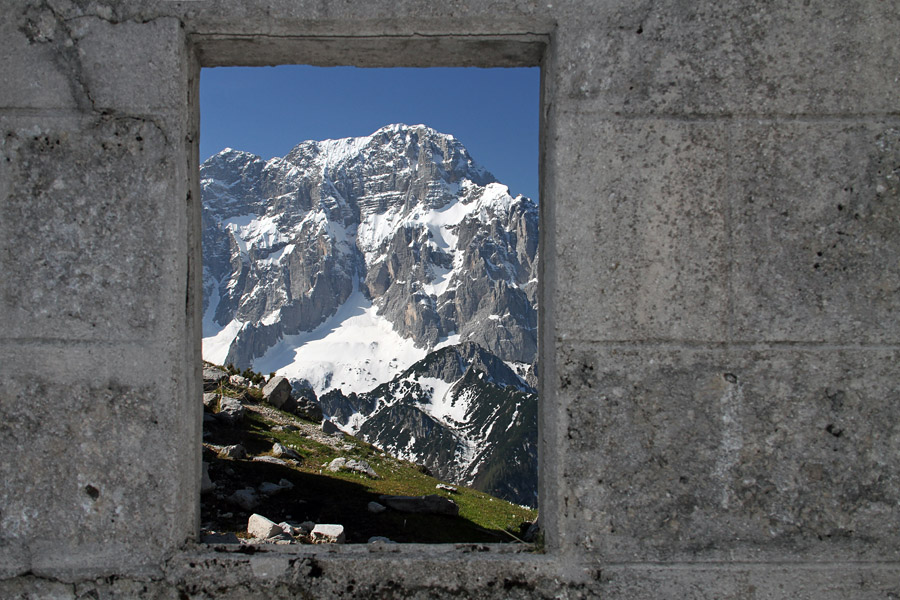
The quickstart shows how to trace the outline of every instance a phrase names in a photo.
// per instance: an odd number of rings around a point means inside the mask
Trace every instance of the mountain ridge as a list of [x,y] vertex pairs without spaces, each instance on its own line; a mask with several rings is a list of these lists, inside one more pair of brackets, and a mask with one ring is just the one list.
[[359,289],[402,338],[413,339],[418,348],[429,349],[455,335],[475,341],[507,361],[531,363],[536,353],[536,313],[537,207],[523,195],[515,198],[484,169],[476,164],[458,141],[424,126],[389,125],[366,137],[329,141],[330,151],[309,156],[305,153],[325,142],[301,142],[285,157],[265,161],[252,154],[234,150],[220,152],[201,166],[204,207],[204,346],[211,345],[207,332],[218,328],[218,346],[228,347],[213,357],[242,367],[253,366],[279,339],[318,327]]
[[[537,299],[538,229],[536,204],[521,195],[515,197],[471,156],[457,139],[424,126],[393,124],[359,138],[300,142],[287,155],[266,160],[247,152],[227,148],[204,163],[200,169],[203,206],[204,282],[204,359],[283,375],[321,402],[326,415],[348,431],[438,471],[452,481],[474,482],[533,506],[536,487],[536,432],[536,420],[515,424],[523,406],[536,405]],[[401,398],[390,385],[413,384],[405,372],[417,365],[453,353],[466,366],[455,377]],[[461,401],[484,405],[481,428],[444,419],[430,407]],[[499,464],[495,449],[516,447],[505,461],[520,460],[534,475],[486,477],[478,474],[508,472],[516,466]],[[514,444],[489,435],[493,426],[513,433]],[[356,404],[364,396],[369,404]]]

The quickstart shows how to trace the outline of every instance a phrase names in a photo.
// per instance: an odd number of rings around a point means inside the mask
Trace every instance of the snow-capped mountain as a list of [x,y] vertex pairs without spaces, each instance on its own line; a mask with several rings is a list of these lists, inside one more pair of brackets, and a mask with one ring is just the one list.
[[319,398],[323,411],[346,430],[394,455],[423,465],[439,478],[474,487],[516,503],[532,506],[536,505],[537,473],[537,391],[499,359],[474,343],[469,342],[436,350],[393,379],[366,393],[345,395],[339,390],[332,390]]
[[[483,410],[476,405],[507,403],[506,392],[486,391],[443,378],[430,397],[374,394],[382,386],[401,385],[410,368],[433,359],[432,353],[462,343],[456,355],[475,357],[472,347],[494,358],[484,376],[512,394],[532,394],[537,343],[536,312],[538,225],[536,205],[526,197],[515,196],[475,161],[457,139],[424,126],[389,125],[366,137],[302,142],[282,158],[265,159],[229,148],[208,159],[200,168],[203,209],[203,353],[206,360],[267,373],[276,371],[321,396],[334,389],[334,399],[372,392],[376,408],[340,416],[323,401],[324,413],[351,430],[384,446],[399,435],[398,424],[413,426],[406,413],[434,421],[432,438],[456,439],[453,469],[457,481],[474,481],[483,475],[487,458],[478,454],[493,430],[510,430],[523,413],[510,408]],[[429,454],[434,444],[418,437],[396,451],[423,464],[435,464]],[[470,389],[466,420],[452,419],[433,406],[458,402],[463,389]],[[520,443],[518,457],[531,453]]]
[[[459,141],[424,126],[390,125],[366,137],[300,143],[287,156],[266,161],[249,153],[226,149],[206,161],[200,168],[203,208],[204,288],[204,356],[211,361],[307,379],[318,393],[337,386],[346,391],[364,391],[396,374],[442,342],[473,341],[506,361],[531,364],[536,356],[537,210],[531,199],[515,197],[472,159]],[[369,335],[335,342],[333,332],[364,326]],[[340,364],[348,357],[362,359],[361,372],[348,370]],[[303,343],[307,353],[295,351]]]

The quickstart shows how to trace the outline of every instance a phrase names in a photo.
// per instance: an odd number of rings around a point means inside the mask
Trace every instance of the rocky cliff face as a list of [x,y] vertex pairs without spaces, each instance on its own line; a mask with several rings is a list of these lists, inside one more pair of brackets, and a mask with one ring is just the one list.
[[476,344],[469,342],[433,351],[392,380],[366,393],[345,395],[339,390],[333,390],[319,398],[322,410],[346,430],[398,457],[424,465],[437,477],[473,487],[522,505],[535,506],[537,485],[537,391],[502,361]]
[[391,125],[363,138],[302,142],[285,157],[265,161],[253,155],[228,149],[209,159],[200,167],[204,213],[204,333],[212,360],[250,367],[285,336],[311,331],[337,312],[357,288],[396,333],[426,350],[451,336],[477,343],[504,360],[531,364],[536,354],[536,316],[537,208],[527,197],[510,197],[508,190],[475,162],[456,139],[423,126]]
[[[536,392],[532,386],[537,347],[536,312],[538,227],[537,207],[529,198],[510,196],[508,189],[475,162],[456,139],[423,126],[390,125],[362,138],[302,142],[284,157],[267,160],[228,148],[201,165],[204,266],[204,357],[210,361],[282,374],[320,397],[324,414],[348,430],[399,455],[422,463],[445,479],[473,485],[523,504],[533,504],[536,485]],[[440,382],[430,387],[420,383],[423,378]]]

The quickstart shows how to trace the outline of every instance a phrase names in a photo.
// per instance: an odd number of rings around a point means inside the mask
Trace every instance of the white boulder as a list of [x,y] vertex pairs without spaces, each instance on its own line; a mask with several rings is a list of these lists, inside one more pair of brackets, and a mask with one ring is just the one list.
[[343,544],[345,540],[344,526],[337,524],[317,524],[313,529],[311,534],[312,540],[316,543],[330,543]]
[[264,540],[278,535],[283,533],[283,529],[277,524],[265,517],[255,513],[248,518],[247,532],[251,537]]

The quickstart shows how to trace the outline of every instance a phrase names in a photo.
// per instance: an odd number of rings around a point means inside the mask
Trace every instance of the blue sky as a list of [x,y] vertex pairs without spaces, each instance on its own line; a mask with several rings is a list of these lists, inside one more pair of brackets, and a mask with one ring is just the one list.
[[202,69],[200,87],[201,121],[200,152],[201,161],[229,146],[268,158],[284,155],[302,140],[365,136],[390,123],[425,124],[441,132],[453,134],[465,145],[475,160],[494,174],[514,194],[521,193],[538,200],[539,69],[413,68],[373,69],[287,65],[276,67],[229,67]]

